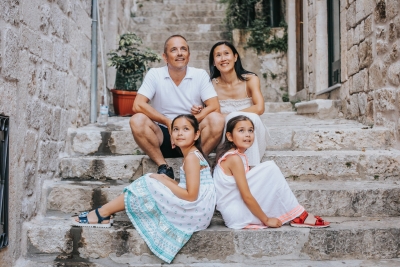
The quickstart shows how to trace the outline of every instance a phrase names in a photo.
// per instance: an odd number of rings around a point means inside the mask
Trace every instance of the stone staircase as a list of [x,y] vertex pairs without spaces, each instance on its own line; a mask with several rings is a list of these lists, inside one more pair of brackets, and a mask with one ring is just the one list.
[[[216,212],[208,229],[194,234],[192,238],[179,253],[171,266],[363,266],[400,266],[400,216],[400,151],[391,148],[392,133],[387,129],[367,127],[354,121],[339,119],[328,119],[324,120],[298,115],[292,112],[264,113],[262,118],[270,133],[270,139],[263,160],[274,160],[283,172],[299,201],[308,211],[321,216],[332,222],[330,228],[312,230],[295,228],[286,225],[278,229],[254,230],[233,230],[225,227],[220,215]],[[42,215],[24,224],[22,237],[25,242],[25,258],[19,262],[19,266],[160,266],[165,264],[151,253],[123,212],[117,214],[113,228],[105,229],[72,227],[70,223],[72,214],[100,206],[120,194],[125,186],[144,173],[156,171],[156,166],[137,146],[131,135],[127,118],[112,117],[108,126],[104,128],[91,125],[76,129],[69,129],[67,150],[59,161],[59,179],[48,181],[42,187]],[[182,159],[168,159],[168,163],[177,171]]]
[[[225,17],[225,5],[213,0],[152,0],[148,1],[138,1],[136,11],[132,13],[133,25],[132,30],[141,37],[145,46],[150,48],[161,54],[163,52],[165,39],[174,34],[179,34],[185,37],[188,41],[191,53],[189,66],[200,68],[208,70],[208,60],[209,52],[213,44],[219,41],[227,39],[226,34],[226,28],[223,21]],[[160,63],[160,66],[164,64]]]

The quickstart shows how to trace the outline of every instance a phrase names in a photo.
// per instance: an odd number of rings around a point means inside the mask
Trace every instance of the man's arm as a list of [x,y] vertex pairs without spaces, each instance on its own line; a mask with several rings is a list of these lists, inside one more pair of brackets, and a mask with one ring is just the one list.
[[220,112],[220,105],[217,97],[213,97],[209,99],[208,98],[205,102],[204,100],[205,106],[198,114],[195,115],[195,116],[199,123],[209,114],[212,112]]
[[136,113],[142,113],[144,114],[152,120],[167,126],[169,130],[169,128],[172,121],[160,113],[149,104],[149,99],[145,96],[141,94],[138,93],[135,99],[134,104],[132,110]]

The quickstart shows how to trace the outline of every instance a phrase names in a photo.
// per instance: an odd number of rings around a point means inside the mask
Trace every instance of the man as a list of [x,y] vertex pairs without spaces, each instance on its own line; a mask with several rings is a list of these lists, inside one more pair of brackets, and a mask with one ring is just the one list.
[[[174,149],[170,139],[170,128],[173,118],[180,114],[190,114],[193,105],[199,106],[198,112],[195,116],[200,123],[200,127],[203,152],[207,155],[216,147],[220,140],[224,127],[224,117],[219,113],[220,108],[216,93],[208,75],[204,70],[188,67],[190,54],[189,47],[185,38],[179,35],[173,35],[165,41],[163,58],[167,66],[159,68],[153,68],[147,73],[135,99],[133,111],[137,113],[130,118],[130,125],[135,141],[139,146],[158,166],[157,173],[166,175],[173,179],[174,175],[172,168],[167,165],[165,158],[178,157],[182,156]],[[148,104],[151,99],[152,105]]]

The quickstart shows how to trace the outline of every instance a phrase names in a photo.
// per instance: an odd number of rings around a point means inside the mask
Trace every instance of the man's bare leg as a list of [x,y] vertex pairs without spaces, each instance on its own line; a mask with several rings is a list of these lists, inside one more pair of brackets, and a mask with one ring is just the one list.
[[219,143],[221,139],[223,133],[225,122],[223,115],[217,112],[212,112],[205,117],[200,124],[201,137],[202,145],[203,152],[207,155],[212,152],[212,151]]
[[135,140],[138,145],[158,166],[166,163],[159,146],[163,143],[163,134],[158,125],[157,125],[145,115],[141,113],[137,113],[131,117],[130,121],[130,125],[133,136]]

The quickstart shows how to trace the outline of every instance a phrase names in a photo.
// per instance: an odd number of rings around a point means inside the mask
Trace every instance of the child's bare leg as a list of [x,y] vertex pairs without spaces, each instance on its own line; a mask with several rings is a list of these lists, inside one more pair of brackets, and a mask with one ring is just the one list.
[[[116,198],[104,205],[100,208],[98,209],[100,216],[105,217],[107,217],[117,212],[125,210],[124,195],[123,193]],[[98,221],[97,214],[96,216],[95,211],[91,211],[87,216],[89,223],[97,223]],[[77,217],[76,216],[75,221],[79,222],[79,218]],[[105,220],[104,223],[108,223],[108,220]]]

